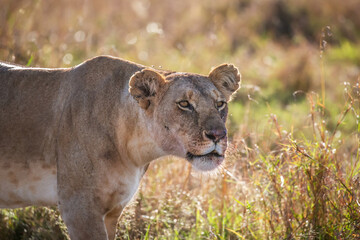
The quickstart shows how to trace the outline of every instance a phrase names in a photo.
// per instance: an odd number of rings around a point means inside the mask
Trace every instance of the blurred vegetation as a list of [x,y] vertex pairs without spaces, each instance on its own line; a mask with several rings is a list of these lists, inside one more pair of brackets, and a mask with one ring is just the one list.
[[[113,55],[147,65],[180,71],[208,73],[211,67],[226,62],[234,63],[242,73],[243,84],[230,106],[228,126],[231,140],[226,166],[211,175],[194,172],[184,160],[167,158],[152,163],[136,198],[125,211],[118,226],[118,239],[360,239],[360,233],[360,108],[359,104],[360,46],[360,18],[358,0],[251,0],[193,1],[149,0],[117,1],[65,0],[61,1],[47,0],[0,0],[0,60],[31,66],[52,67],[66,67],[73,66],[91,57],[103,54]],[[67,239],[67,233],[56,208],[28,208],[13,210],[0,210],[0,239]]]

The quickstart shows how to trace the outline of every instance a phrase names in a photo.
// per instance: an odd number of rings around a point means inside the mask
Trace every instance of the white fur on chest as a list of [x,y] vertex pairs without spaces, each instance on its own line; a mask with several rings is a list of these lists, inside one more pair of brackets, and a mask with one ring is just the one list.
[[58,200],[57,191],[57,174],[56,167],[39,162],[35,162],[27,165],[18,163],[7,163],[0,167],[0,208],[11,208],[22,207],[32,205],[56,205]]
[[126,206],[132,199],[136,193],[138,189],[141,177],[137,178],[132,179],[134,180],[126,186],[124,196],[120,203],[122,206]]
[[138,189],[144,170],[143,168],[134,167],[126,168],[126,171],[118,172],[116,168],[109,172],[108,171],[107,180],[110,184],[104,187],[103,194],[111,195],[113,192],[117,192],[117,197],[112,204],[116,205],[120,205],[124,208],[132,199],[136,193]]

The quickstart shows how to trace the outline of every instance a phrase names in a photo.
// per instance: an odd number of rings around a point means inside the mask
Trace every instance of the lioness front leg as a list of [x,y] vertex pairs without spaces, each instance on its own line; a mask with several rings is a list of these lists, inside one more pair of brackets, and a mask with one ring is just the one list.
[[63,219],[68,229],[71,240],[88,240],[92,239],[97,240],[104,240],[108,239],[105,226],[104,219],[104,214],[98,211],[97,207],[94,202],[80,195],[78,195],[69,199],[60,199],[60,211]]
[[108,239],[111,240],[115,239],[116,231],[116,226],[119,218],[123,209],[121,206],[119,206],[107,213],[105,217],[105,223],[108,236]]
[[106,176],[105,168],[102,160],[98,158],[92,158],[92,156],[100,156],[99,151],[95,147],[89,148],[92,152],[85,150],[87,146],[74,141],[69,141],[59,148],[58,171],[58,194],[60,211],[64,221],[68,229],[71,240],[107,240],[108,238],[105,223],[105,214],[112,208],[112,204],[109,200],[108,196],[103,189],[107,189],[107,185],[103,181],[103,176]]

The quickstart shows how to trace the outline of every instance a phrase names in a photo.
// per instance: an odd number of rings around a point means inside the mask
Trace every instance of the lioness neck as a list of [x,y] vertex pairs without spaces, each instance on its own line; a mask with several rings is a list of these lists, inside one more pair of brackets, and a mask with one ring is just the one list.
[[151,161],[166,155],[166,154],[158,145],[154,140],[153,136],[154,132],[151,121],[145,113],[141,108],[137,106],[136,102],[134,100],[134,104],[127,105],[125,111],[132,114],[124,114],[125,117],[120,116],[117,129],[117,137],[121,146],[119,146],[119,150],[125,146],[126,151],[121,155],[128,159],[124,160],[137,167],[142,167],[150,163]]

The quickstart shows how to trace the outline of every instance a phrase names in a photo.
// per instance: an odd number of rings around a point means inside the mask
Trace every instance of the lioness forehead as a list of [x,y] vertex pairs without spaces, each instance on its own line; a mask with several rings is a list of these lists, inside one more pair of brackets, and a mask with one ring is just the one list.
[[221,99],[225,99],[219,90],[213,84],[208,77],[201,75],[197,74],[183,73],[178,73],[170,75],[165,79],[171,82],[171,88],[175,89],[178,97],[184,97],[189,99],[194,98],[201,96],[217,100]]

